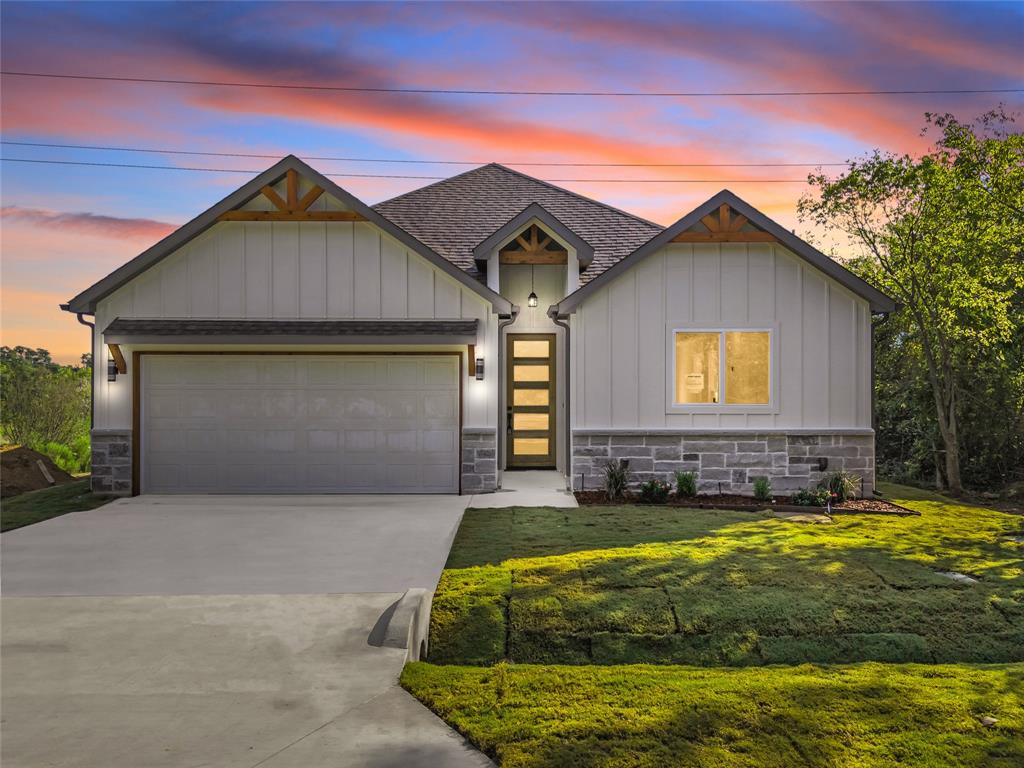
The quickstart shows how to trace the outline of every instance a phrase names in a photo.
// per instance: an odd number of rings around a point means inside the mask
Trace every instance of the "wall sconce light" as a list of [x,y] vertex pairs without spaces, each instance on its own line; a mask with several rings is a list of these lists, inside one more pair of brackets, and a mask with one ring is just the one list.
[[113,359],[109,359],[107,366],[107,378],[108,382],[115,382],[117,378],[118,370],[116,361]]
[[481,357],[477,357],[475,360],[475,376],[476,380],[484,380],[484,359]]

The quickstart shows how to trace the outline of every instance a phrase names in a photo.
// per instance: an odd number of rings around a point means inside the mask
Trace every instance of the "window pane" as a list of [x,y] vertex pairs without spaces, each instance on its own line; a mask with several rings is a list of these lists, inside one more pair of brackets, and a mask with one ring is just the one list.
[[513,430],[547,430],[549,422],[549,414],[543,413],[513,413]]
[[539,358],[547,358],[549,355],[549,341],[545,339],[540,340],[513,340],[513,356],[520,358],[526,357]]
[[514,389],[513,404],[527,406],[545,406],[549,404],[549,391],[546,389]]
[[675,336],[676,354],[676,371],[675,402],[684,404],[689,403],[719,403],[719,354],[720,334],[716,332],[677,332]]
[[768,332],[726,332],[726,402],[732,404],[767,404],[769,400],[770,363],[770,337]]
[[544,438],[515,438],[513,441],[513,449],[515,454],[520,455],[548,455],[548,439]]
[[541,382],[548,381],[548,365],[514,365],[514,381],[537,382]]

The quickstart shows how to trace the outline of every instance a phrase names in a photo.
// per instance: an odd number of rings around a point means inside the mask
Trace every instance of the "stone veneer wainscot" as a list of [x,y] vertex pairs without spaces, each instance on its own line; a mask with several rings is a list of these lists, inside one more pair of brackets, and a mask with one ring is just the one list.
[[[874,487],[874,433],[868,430],[843,430],[823,431],[700,433],[659,430],[655,431],[612,431],[576,430],[573,436],[573,489],[602,489],[604,465],[611,459],[624,458],[630,462],[630,487],[634,489],[644,482],[653,478],[673,484],[676,470],[696,473],[699,492],[710,493],[722,492],[752,495],[754,478],[767,475],[775,492],[788,492],[815,485],[825,475],[842,469],[863,477],[864,493],[870,495]],[[822,459],[827,460],[827,469],[820,471],[819,466]]]
[[91,454],[92,458],[91,481],[91,490],[96,493],[113,494],[127,496],[132,494],[132,430],[96,429],[91,432]]
[[461,487],[463,494],[467,494],[496,491],[497,487],[497,434],[494,428],[463,428],[462,435]]

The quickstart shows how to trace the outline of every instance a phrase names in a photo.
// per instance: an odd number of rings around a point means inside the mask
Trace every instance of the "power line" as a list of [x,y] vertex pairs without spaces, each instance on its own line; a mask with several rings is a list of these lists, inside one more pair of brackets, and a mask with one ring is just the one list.
[[651,91],[564,91],[430,88],[353,86],[265,83],[91,75],[3,70],[0,75],[24,77],[135,83],[199,86],[343,92],[411,94],[506,96],[616,97],[677,98],[704,97],[806,97],[831,96],[923,95],[990,94],[1023,93],[1024,88],[974,89],[909,89],[814,91],[685,91],[673,92]]
[[[161,170],[198,172],[239,173],[256,175],[264,171],[243,169],[152,165],[142,164],[96,162],[2,157],[0,161],[38,164]],[[807,183],[804,179],[643,179],[618,178],[563,178],[540,180],[555,183],[584,183],[588,182],[605,183],[743,183]],[[440,176],[387,174],[334,173],[324,173],[323,176],[343,178],[361,178],[443,180],[450,177]]]
[[[851,163],[845,162],[806,163],[792,162],[764,163],[659,163],[525,162],[501,161],[506,166],[554,167],[673,167],[800,167],[821,166],[848,167]],[[55,148],[179,155],[268,159],[280,159],[280,155],[249,153],[106,146],[56,143],[28,142],[9,140],[0,140],[0,145],[7,145],[46,148]],[[304,156],[306,160],[370,163],[474,165],[483,165],[490,161],[405,159],[393,158],[373,158],[318,156]]]

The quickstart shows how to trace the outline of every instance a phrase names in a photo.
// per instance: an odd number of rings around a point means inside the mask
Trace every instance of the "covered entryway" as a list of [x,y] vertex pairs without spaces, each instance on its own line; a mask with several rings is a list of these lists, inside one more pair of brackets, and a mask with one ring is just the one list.
[[431,354],[217,354],[144,353],[140,355],[139,444],[141,491],[147,493],[455,493],[459,492],[460,379],[458,354]]

